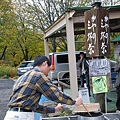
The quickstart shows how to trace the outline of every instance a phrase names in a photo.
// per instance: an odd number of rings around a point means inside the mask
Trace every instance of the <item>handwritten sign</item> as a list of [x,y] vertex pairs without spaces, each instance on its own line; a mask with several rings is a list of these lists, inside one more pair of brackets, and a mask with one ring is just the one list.
[[101,76],[97,77],[92,77],[93,91],[94,94],[101,93],[103,93],[108,92],[107,85],[107,81],[106,76]]
[[89,62],[89,76],[99,76],[108,75],[106,74],[110,73],[110,61],[109,60],[105,58],[106,59],[94,59],[90,61]]

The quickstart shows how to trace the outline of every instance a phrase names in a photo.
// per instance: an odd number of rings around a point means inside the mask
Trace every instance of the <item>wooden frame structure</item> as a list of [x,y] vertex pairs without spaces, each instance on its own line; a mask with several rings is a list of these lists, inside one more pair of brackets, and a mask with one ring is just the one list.
[[[44,35],[44,36],[45,55],[48,56],[49,56],[49,50],[48,43],[48,39],[51,38],[63,36],[66,36],[67,38],[68,55],[69,61],[70,80],[70,85],[72,97],[73,98],[75,99],[78,95],[77,75],[76,70],[75,52],[75,44],[74,35],[83,34],[85,33],[84,28],[85,27],[84,25],[85,21],[84,16],[84,12],[91,9],[91,7],[71,7],[55,22],[50,27],[45,30]],[[116,5],[118,6],[106,6],[103,8],[109,9],[109,18],[110,32],[120,32],[120,5]],[[59,30],[64,31],[60,33]]]

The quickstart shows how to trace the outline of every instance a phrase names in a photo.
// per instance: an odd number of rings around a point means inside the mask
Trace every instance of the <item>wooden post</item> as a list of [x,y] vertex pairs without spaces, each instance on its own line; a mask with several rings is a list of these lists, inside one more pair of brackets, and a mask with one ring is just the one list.
[[100,103],[100,107],[102,112],[105,113],[105,93],[98,93],[100,94],[96,94],[95,97],[95,103]]
[[66,15],[66,29],[67,41],[68,51],[69,65],[70,79],[70,87],[73,100],[74,99],[76,99],[78,95],[78,87],[77,78],[77,74],[76,69],[77,71],[76,64],[75,58],[76,60],[75,51],[74,32],[73,17],[74,11],[70,11],[72,12],[68,12]]
[[[92,5],[92,9],[87,11],[84,13],[85,19],[85,27],[86,43],[86,56],[91,58],[95,58],[93,57],[100,59],[104,57],[105,56],[109,56],[110,54],[110,43],[109,36],[110,32],[109,27],[109,14],[108,10],[102,8],[101,6],[101,2],[94,2]],[[95,94],[95,102],[96,102],[100,103],[101,111],[104,112],[105,112],[105,93],[103,92],[99,92]],[[97,71],[94,71],[94,76],[92,77],[98,77],[98,81],[100,76],[104,78],[103,73],[102,74],[98,74]],[[100,63],[100,66],[104,65]],[[105,75],[107,76],[108,73]],[[109,79],[107,77],[105,78]],[[108,83],[107,81],[106,85]],[[89,71],[91,72],[90,69]]]
[[48,43],[48,39],[45,39],[44,37],[44,43],[45,55],[46,56],[49,58],[49,50]]

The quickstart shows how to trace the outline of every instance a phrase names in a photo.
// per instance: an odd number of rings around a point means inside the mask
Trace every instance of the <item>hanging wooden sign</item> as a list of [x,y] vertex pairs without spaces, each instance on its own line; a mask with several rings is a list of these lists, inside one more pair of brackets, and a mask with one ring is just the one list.
[[110,41],[109,37],[110,32],[109,27],[109,11],[105,9],[100,6],[98,7],[94,7],[90,10],[89,10],[84,13],[85,19],[85,27],[86,43],[86,55],[87,57],[102,56],[109,56],[110,54]]

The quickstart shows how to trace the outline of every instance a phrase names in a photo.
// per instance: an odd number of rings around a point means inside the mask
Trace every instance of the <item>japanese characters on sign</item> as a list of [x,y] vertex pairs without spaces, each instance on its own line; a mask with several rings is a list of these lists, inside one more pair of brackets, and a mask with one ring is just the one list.
[[108,74],[109,72],[110,74],[110,61],[109,60],[105,58],[106,59],[95,59],[90,61],[89,64],[89,76],[104,76]]
[[[93,15],[91,18],[91,20],[88,20],[88,30],[92,31],[90,32],[88,32],[87,38],[87,42],[89,42],[88,47],[88,52],[90,55],[94,53],[94,46],[96,43],[96,35],[95,30],[96,26],[95,19],[96,21],[96,16]],[[92,25],[91,26],[91,24],[92,24]]]
[[107,52],[107,48],[109,41],[108,31],[109,27],[108,22],[109,19],[107,15],[105,16],[104,16],[103,20],[101,17],[101,28],[103,28],[103,32],[102,30],[101,33],[100,40],[102,40],[101,50],[103,55]]
[[108,11],[104,9],[102,9],[101,7],[98,9],[90,10],[85,12],[85,25],[86,41],[86,52],[88,57],[99,56],[108,56],[110,53],[109,54],[110,50],[109,46],[110,48],[109,35],[109,20]]

